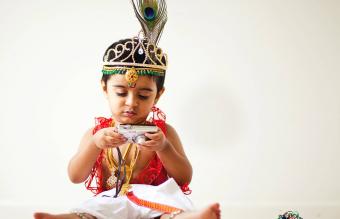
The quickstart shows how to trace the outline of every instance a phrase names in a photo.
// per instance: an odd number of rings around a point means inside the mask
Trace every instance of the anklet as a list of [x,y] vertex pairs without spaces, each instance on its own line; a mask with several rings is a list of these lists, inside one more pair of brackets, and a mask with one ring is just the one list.
[[177,210],[179,211],[172,212],[169,216],[169,219],[173,219],[174,218],[178,215],[184,211]]

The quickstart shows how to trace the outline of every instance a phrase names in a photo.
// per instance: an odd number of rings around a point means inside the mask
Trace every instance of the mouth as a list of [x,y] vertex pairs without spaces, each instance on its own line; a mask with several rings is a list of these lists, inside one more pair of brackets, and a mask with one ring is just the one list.
[[132,117],[138,114],[134,111],[132,110],[125,110],[124,112],[123,110],[123,114],[122,112],[123,116],[128,117]]

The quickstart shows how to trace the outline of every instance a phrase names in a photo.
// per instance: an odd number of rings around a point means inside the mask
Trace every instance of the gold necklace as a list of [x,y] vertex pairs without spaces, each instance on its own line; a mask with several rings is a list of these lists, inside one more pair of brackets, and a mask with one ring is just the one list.
[[[140,151],[137,146],[137,144],[129,143],[129,144],[126,149],[124,154],[122,157],[118,147],[116,148],[118,153],[119,161],[117,162],[113,155],[113,148],[111,148],[107,149],[106,158],[108,162],[110,173],[111,171],[111,176],[108,178],[106,182],[107,188],[111,189],[115,187],[116,187],[116,198],[118,195],[124,195],[127,193],[131,186],[130,185],[130,181],[133,174],[134,167],[139,155],[139,151]],[[130,164],[126,164],[126,159],[129,154],[130,154],[131,150],[134,150],[132,158],[130,161]],[[112,122],[111,126],[113,126],[115,122]],[[120,174],[123,173],[123,175]]]

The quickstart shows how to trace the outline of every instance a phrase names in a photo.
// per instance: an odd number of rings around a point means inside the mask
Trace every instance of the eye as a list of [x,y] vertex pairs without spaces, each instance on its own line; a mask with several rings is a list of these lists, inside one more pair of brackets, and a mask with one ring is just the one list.
[[150,96],[138,95],[140,99],[145,100],[147,100],[149,97]]
[[121,97],[125,97],[127,94],[128,93],[122,92],[116,92],[116,95]]

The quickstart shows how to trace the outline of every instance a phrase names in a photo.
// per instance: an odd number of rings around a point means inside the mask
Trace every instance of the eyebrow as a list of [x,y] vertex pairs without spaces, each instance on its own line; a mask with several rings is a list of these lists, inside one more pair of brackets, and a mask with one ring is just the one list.
[[[153,92],[153,89],[146,87],[141,87],[143,88],[138,88],[139,91],[144,91]],[[127,87],[123,85],[111,85],[116,88],[121,88],[126,89]]]
[[153,89],[145,87],[146,88],[140,88],[137,90],[142,91],[147,91],[152,92],[153,90]]
[[119,88],[127,88],[125,86],[121,85],[112,85],[112,87]]

